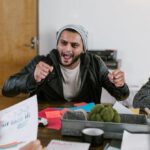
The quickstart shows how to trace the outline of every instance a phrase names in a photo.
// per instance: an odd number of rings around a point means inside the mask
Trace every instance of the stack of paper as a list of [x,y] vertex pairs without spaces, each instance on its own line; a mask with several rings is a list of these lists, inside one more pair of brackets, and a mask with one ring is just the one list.
[[47,128],[59,130],[61,129],[61,121],[62,115],[63,115],[65,111],[70,110],[74,111],[78,110],[82,110],[81,109],[87,112],[90,112],[91,110],[95,105],[93,102],[87,104],[83,102],[81,103],[76,103],[75,106],[77,107],[72,107],[62,108],[58,107],[60,108],[54,107],[56,108],[47,108],[39,112],[39,117],[42,117],[47,119],[48,120],[48,124]]
[[126,131],[124,131],[123,136],[121,147],[121,150],[150,150],[150,134],[144,134],[130,133]]
[[114,109],[117,110],[118,113],[121,114],[134,114],[131,110],[127,108],[123,105],[120,103],[116,101],[114,105],[113,106]]
[[88,143],[75,142],[71,142],[58,140],[53,140],[48,144],[47,149],[48,150],[88,150],[90,146],[90,144]]

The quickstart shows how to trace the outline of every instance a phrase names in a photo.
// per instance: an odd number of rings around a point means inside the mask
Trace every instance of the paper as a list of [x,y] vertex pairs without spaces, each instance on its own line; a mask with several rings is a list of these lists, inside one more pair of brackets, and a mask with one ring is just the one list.
[[[47,128],[59,130],[61,127],[61,121],[60,117],[57,117],[54,115],[53,114],[54,111],[59,111],[55,108],[47,108],[43,110],[38,113],[39,117],[42,117],[48,120],[48,125],[46,126]],[[48,113],[51,113],[52,116],[51,117],[49,116],[50,114]],[[50,118],[47,118],[47,114],[48,116]],[[60,110],[59,110],[60,112],[62,111]]]
[[37,139],[38,121],[38,112],[37,97],[35,96],[32,97],[27,99],[19,103],[12,106],[1,111],[0,112],[0,150],[2,150],[4,146],[6,150],[11,148],[11,150],[15,149],[16,150],[20,147],[33,140]]
[[128,108],[135,114],[140,114],[140,109],[138,108]]
[[124,106],[120,103],[116,101],[114,105],[113,106],[114,109],[117,110],[118,113],[121,114],[133,114],[133,112]]
[[[67,109],[69,109],[69,110],[78,110],[78,109],[82,109],[85,110],[86,112],[90,112],[92,108],[95,106],[95,103],[92,102],[91,103],[88,103],[84,105],[81,105],[81,106],[76,106],[76,107],[67,107]],[[61,110],[65,108],[60,108],[60,107],[59,108],[54,108],[58,110]],[[65,109],[66,109],[66,108]]]
[[56,111],[58,110],[54,111],[47,111],[45,112],[46,116],[46,118],[50,119],[51,118],[60,118],[61,116],[61,115],[60,111]]
[[135,133],[135,134],[125,131],[124,130],[123,137],[121,146],[121,150],[150,150],[150,134],[139,134]]
[[96,104],[92,102],[87,104],[86,104],[82,106],[73,107],[67,108],[70,110],[75,110],[82,109],[86,111],[86,112],[90,112],[91,110],[95,105]]
[[111,139],[111,141],[108,141],[110,142],[106,144],[103,150],[121,150],[121,140],[115,139]]
[[82,106],[88,103],[84,102],[81,102],[79,103],[75,103],[74,106]]
[[65,141],[57,140],[53,140],[48,144],[47,149],[48,150],[88,150],[90,146],[90,144],[88,143],[74,142]]
[[48,123],[47,128],[59,130],[61,127],[61,117],[65,111],[69,110],[73,110],[73,111],[81,109],[85,110],[86,112],[90,112],[91,110],[95,105],[93,102],[91,103],[90,103],[80,106],[74,107],[62,108],[58,107],[60,108],[47,108],[39,112],[39,117],[43,117],[47,119],[48,121]]
[[105,150],[119,150],[121,149],[111,146],[110,146]]

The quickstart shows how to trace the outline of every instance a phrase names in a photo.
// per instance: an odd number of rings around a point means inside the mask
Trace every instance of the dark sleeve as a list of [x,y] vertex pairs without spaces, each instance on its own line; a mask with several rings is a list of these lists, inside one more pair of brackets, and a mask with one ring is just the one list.
[[9,79],[5,81],[2,91],[2,94],[5,96],[15,96],[21,93],[29,93],[29,94],[33,92],[35,90],[36,90],[38,83],[37,84],[34,78],[34,71],[37,63],[41,60],[43,56],[37,56],[32,60],[19,72],[9,77]]
[[102,82],[102,86],[114,97],[118,100],[121,101],[121,100],[125,100],[129,95],[129,89],[126,83],[125,83],[123,87],[116,87],[113,83],[109,81],[108,74],[109,73],[108,69],[104,63],[105,62],[101,62],[100,67],[100,71]]
[[133,100],[133,106],[136,108],[141,108],[142,109],[146,107],[150,108],[150,78],[149,81],[142,86],[141,88],[134,97]]

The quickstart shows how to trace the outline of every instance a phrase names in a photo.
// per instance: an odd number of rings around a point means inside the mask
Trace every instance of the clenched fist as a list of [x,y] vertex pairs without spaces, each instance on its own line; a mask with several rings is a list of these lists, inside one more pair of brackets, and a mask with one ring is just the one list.
[[111,82],[117,87],[122,87],[125,83],[125,81],[124,72],[123,72],[118,69],[116,70],[115,70],[108,74],[108,77]]
[[36,66],[34,73],[34,77],[37,82],[39,82],[44,79],[45,79],[47,75],[53,71],[53,66],[51,66],[47,64],[44,62],[40,61]]

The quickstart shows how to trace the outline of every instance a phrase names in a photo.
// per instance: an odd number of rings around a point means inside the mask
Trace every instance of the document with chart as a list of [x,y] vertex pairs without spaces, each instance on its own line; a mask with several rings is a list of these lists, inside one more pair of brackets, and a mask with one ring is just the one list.
[[19,103],[0,111],[0,150],[4,149],[7,150],[7,149],[16,150],[20,147],[33,140],[37,139],[38,121],[38,112],[37,97],[35,96],[32,97],[27,99]]

